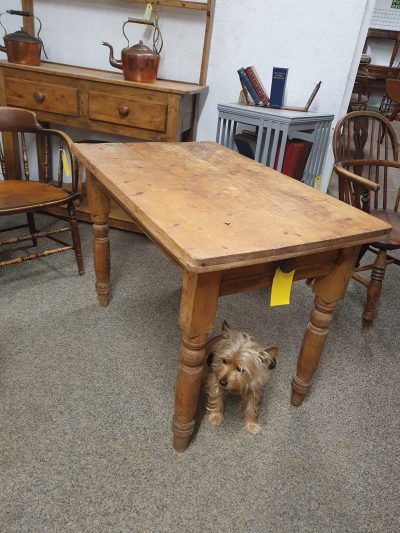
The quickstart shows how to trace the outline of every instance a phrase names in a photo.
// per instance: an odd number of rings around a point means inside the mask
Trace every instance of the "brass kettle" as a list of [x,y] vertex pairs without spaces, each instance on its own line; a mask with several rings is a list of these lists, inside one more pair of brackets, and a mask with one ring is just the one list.
[[[0,45],[0,51],[6,52],[8,61],[12,63],[37,66],[40,65],[40,59],[43,43],[39,36],[42,25],[39,19],[35,17],[39,22],[40,27],[36,38],[22,29],[13,33],[7,34],[4,26],[0,20],[0,24],[3,28],[5,33],[4,38],[4,46]],[[28,17],[33,16],[29,11],[8,10],[0,15],[0,17],[6,13],[12,15],[16,15]]]
[[113,46],[107,42],[101,42],[110,49],[109,60],[110,64],[115,67],[122,70],[124,75],[124,79],[130,81],[148,83],[155,82],[157,75],[160,59],[160,51],[152,50],[141,41],[137,44],[129,47],[129,41],[124,31],[125,25],[129,22],[144,24],[154,26],[155,30],[159,32],[158,28],[153,21],[146,20],[129,18],[124,24],[122,30],[124,35],[128,42],[128,46],[121,51],[121,60],[115,60]]

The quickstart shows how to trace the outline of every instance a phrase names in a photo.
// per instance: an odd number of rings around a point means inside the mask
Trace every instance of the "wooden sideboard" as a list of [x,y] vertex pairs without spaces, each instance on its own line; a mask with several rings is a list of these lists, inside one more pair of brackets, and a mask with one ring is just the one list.
[[[137,83],[124,80],[122,74],[106,71],[46,62],[36,67],[13,64],[0,60],[0,104],[29,109],[35,112],[41,122],[81,128],[87,130],[119,135],[142,140],[175,142],[193,140],[197,123],[197,112],[200,95],[207,90],[207,86],[166,80],[158,80],[154,83]],[[19,177],[20,167],[11,134],[4,135],[4,148],[7,155],[6,164],[15,171],[9,173],[10,177]],[[128,229],[136,229],[130,218],[115,205],[111,217],[113,226]],[[89,220],[89,213],[84,197],[78,208],[78,217],[82,220]]]

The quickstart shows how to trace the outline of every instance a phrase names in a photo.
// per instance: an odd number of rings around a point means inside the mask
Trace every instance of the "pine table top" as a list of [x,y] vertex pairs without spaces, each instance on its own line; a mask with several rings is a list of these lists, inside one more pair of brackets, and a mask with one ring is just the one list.
[[183,268],[197,272],[229,269],[235,267],[267,262],[372,242],[390,232],[390,225],[334,198],[213,142],[167,143],[139,142],[134,143],[74,144],[74,150],[79,159],[95,176],[100,184],[138,223],[149,237],[158,243],[167,254]]

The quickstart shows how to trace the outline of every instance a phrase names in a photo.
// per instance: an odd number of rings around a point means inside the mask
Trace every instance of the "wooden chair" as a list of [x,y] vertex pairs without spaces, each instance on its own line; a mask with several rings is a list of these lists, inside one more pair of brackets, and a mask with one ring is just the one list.
[[400,80],[396,79],[386,79],[386,93],[391,103],[396,104],[391,114],[387,117],[390,121],[395,120],[397,116],[400,111]]
[[[8,245],[23,241],[32,241],[33,247],[37,246],[37,238],[46,237],[62,246],[16,258],[0,261],[0,267],[15,264],[74,249],[79,275],[84,274],[79,231],[73,202],[79,198],[77,164],[71,152],[72,141],[67,135],[60,131],[44,128],[38,123],[34,113],[23,109],[0,107],[0,131],[2,135],[3,145],[0,141],[0,162],[4,180],[0,180],[0,217],[22,213],[27,214],[27,224],[4,228],[0,232],[11,231],[24,227],[29,227],[30,234],[22,236],[14,236],[5,240],[0,240],[0,245]],[[67,205],[68,212],[69,227],[44,231],[37,231],[34,215],[35,211],[62,205]],[[57,175],[53,177],[52,168],[52,140],[57,142],[58,154],[58,162]],[[72,175],[72,183],[70,192],[63,188],[63,178],[69,167]],[[58,234],[71,231],[72,244],[67,243],[58,238]],[[36,145],[37,163],[31,164],[27,156]],[[14,149],[13,153],[2,146],[10,146],[11,138],[15,147],[18,142],[19,152]],[[31,167],[35,168],[34,180],[31,181]],[[27,134],[35,134],[30,136],[34,142],[28,142]]]
[[[400,265],[400,260],[387,253],[400,248],[400,215],[399,211],[400,195],[400,164],[398,160],[398,145],[395,132],[388,120],[378,113],[366,111],[356,111],[348,114],[339,121],[335,128],[333,138],[333,148],[335,160],[335,170],[339,178],[339,198],[344,201],[387,222],[393,226],[392,231],[386,239],[362,248],[352,277],[367,287],[367,301],[363,315],[363,331],[367,332],[374,319],[375,308],[381,292],[383,279],[388,264]],[[368,249],[377,255],[374,263],[360,266],[360,261]],[[369,282],[358,273],[372,269],[371,278]]]

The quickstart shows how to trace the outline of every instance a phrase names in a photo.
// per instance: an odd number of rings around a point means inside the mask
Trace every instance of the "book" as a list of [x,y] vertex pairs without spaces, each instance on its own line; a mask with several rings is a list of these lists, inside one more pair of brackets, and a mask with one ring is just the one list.
[[269,98],[266,91],[256,70],[254,66],[248,66],[245,71],[249,78],[254,88],[262,102],[264,106],[269,106]]
[[246,73],[244,68],[242,67],[237,71],[240,79],[241,81],[248,91],[252,99],[256,105],[263,105],[262,101],[258,95],[247,74]]
[[255,155],[256,146],[257,140],[257,133],[245,130],[240,133],[235,135],[235,143],[239,153],[249,158],[254,159]]
[[252,105],[250,104],[254,104],[254,102],[251,97],[249,93],[247,88],[243,82],[239,75],[240,82],[242,87],[242,92],[245,100],[247,104]]
[[271,85],[270,100],[270,106],[273,107],[278,107],[278,108],[283,106],[285,90],[288,72],[288,68],[273,67],[272,81]]
[[[281,171],[284,174],[298,180],[301,180],[303,175],[304,171],[312,145],[312,143],[310,142],[297,139],[287,140],[285,149]],[[280,146],[279,144],[276,154],[274,165],[274,169],[277,169],[280,150]]]
[[304,141],[306,145],[304,150],[302,159],[301,159],[298,167],[297,170],[298,177],[297,178],[298,180],[302,180],[304,172],[312,146],[312,142]]

